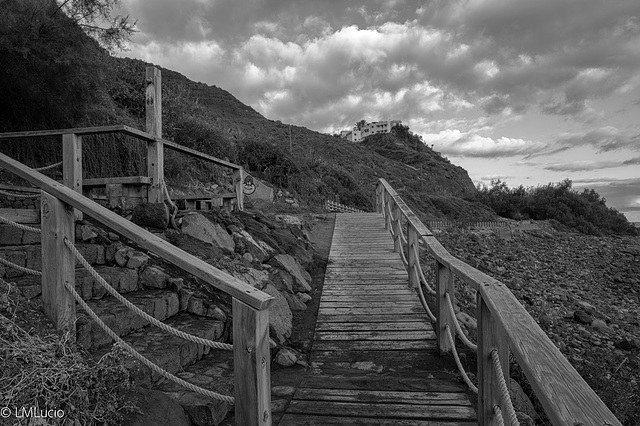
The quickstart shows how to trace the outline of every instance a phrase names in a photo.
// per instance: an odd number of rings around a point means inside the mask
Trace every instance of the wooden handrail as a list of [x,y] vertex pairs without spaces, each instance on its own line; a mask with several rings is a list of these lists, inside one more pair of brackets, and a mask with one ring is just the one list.
[[168,148],[181,153],[226,167],[233,170],[237,170],[242,169],[242,166],[200,152],[165,139],[156,137],[150,134],[126,125],[111,125],[113,126],[90,127],[47,130],[0,133],[0,140],[22,139],[27,138],[53,136],[59,136],[67,134],[84,135],[92,135],[117,133],[133,137],[146,142],[161,142]]
[[[598,426],[607,425],[622,425],[619,421],[573,367],[506,286],[501,282],[474,268],[451,255],[437,240],[384,179],[380,179],[376,190],[378,211],[386,216],[390,210],[385,204],[390,203],[407,219],[408,235],[418,234],[435,260],[440,271],[455,275],[478,292],[479,332],[478,348],[481,352],[478,357],[479,399],[479,414],[480,424],[489,424],[493,407],[488,399],[495,398],[495,390],[483,388],[483,379],[495,386],[491,375],[491,368],[485,355],[495,348],[501,354],[505,353],[504,345],[508,345],[530,383],[550,420],[556,425],[571,425],[578,424]],[[445,326],[446,318],[439,317],[443,314],[438,308],[438,330]],[[410,271],[410,281],[417,281]],[[436,297],[442,297],[440,288]]]
[[258,310],[267,309],[274,298],[223,271],[212,266],[200,259],[187,253],[140,227],[132,223],[113,212],[95,203],[62,184],[35,171],[4,154],[0,154],[0,165],[62,201],[85,213],[139,245],[157,254],[170,262],[248,305]]

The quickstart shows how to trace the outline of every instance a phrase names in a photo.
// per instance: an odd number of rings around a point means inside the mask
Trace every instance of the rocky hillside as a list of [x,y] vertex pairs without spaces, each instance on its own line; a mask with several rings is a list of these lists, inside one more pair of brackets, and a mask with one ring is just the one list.
[[[514,232],[512,237],[502,238],[490,231],[470,233],[452,230],[440,233],[438,238],[452,254],[505,283],[566,357],[625,425],[636,425],[640,415],[640,242],[637,237],[597,237],[535,229]],[[469,314],[474,315],[475,296],[468,292],[459,292],[470,296],[459,299]]]
[[[387,179],[412,206],[429,218],[437,218],[490,220],[495,214],[481,204],[472,202],[477,191],[465,170],[452,164],[424,145],[410,148],[399,138],[389,135],[385,141],[373,140],[359,145],[301,127],[267,119],[248,106],[243,104],[222,88],[194,82],[174,71],[162,69],[165,94],[163,99],[164,107],[165,137],[210,154],[226,158],[243,165],[252,173],[281,188],[293,192],[295,196],[308,203],[317,203],[328,198],[369,210],[373,209],[375,181],[380,177]],[[138,106],[143,104],[142,91],[144,71],[147,64],[137,60],[112,58],[114,66],[111,80],[117,83],[110,92],[113,99],[141,124],[144,111]],[[179,163],[177,167],[171,167],[167,174],[179,181],[183,176],[179,172],[185,168]],[[171,170],[176,170],[177,174],[172,176]]]

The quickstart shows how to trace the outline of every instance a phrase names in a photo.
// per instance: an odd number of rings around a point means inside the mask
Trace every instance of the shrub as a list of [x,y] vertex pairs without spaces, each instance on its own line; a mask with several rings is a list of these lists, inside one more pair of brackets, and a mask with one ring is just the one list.
[[[63,410],[65,415],[58,424],[119,424],[126,414],[133,412],[136,407],[131,404],[126,394],[131,385],[129,373],[124,364],[124,353],[117,347],[96,363],[85,360],[75,347],[68,334],[64,335],[28,332],[17,325],[13,318],[0,314],[0,394],[3,400],[3,405],[11,409],[25,407],[34,407],[38,410]],[[21,302],[8,299],[7,294],[17,295],[17,289],[4,282],[0,282],[0,289],[4,296],[0,302],[0,307],[8,307],[7,311],[15,311],[14,305]]]
[[572,189],[572,182],[568,179],[558,183],[525,188],[522,185],[516,188],[509,188],[505,182],[498,179],[492,181],[490,187],[478,185],[478,200],[493,209],[498,215],[514,219],[525,219],[548,220],[553,219],[565,226],[572,228],[582,233],[593,235],[611,234],[628,235],[638,235],[637,229],[627,220],[623,214],[612,208],[606,206],[606,201],[594,189],[585,189],[581,192]]

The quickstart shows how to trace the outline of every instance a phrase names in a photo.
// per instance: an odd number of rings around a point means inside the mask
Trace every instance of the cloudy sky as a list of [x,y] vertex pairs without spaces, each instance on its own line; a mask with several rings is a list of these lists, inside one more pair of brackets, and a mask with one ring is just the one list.
[[351,127],[357,120],[399,119],[454,163],[467,169],[473,181],[488,183],[493,178],[503,179],[510,185],[533,186],[570,178],[576,188],[593,187],[631,220],[640,222],[640,0],[375,0],[366,2],[346,0],[123,0],[120,12],[138,20],[138,32],[123,55],[142,59],[180,72],[194,80],[222,87],[267,117],[329,133]]

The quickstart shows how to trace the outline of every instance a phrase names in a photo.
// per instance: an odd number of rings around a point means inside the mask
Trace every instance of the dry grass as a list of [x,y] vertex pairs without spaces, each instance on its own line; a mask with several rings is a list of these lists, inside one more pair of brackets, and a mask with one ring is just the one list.
[[[33,407],[37,410],[62,410],[65,417],[53,419],[52,424],[76,425],[119,424],[125,414],[135,409],[124,396],[131,385],[128,372],[124,365],[125,356],[120,348],[115,348],[96,363],[87,361],[77,349],[68,334],[61,335],[40,330],[27,331],[17,324],[20,303],[27,303],[20,295],[15,285],[0,280],[0,364],[0,406],[8,407],[12,410]],[[16,419],[11,417],[1,420],[12,424],[30,419]]]

